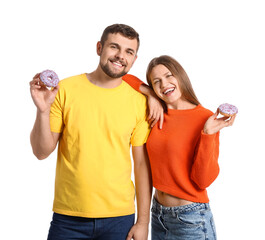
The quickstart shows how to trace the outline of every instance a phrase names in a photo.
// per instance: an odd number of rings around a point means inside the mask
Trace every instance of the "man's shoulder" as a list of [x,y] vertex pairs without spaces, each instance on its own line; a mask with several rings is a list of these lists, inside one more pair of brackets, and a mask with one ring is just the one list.
[[128,95],[126,96],[129,96],[133,98],[138,99],[140,101],[146,101],[146,97],[141,93],[137,91],[126,82],[122,83],[125,85],[125,89],[126,89]]
[[78,74],[80,75],[76,75],[65,78],[61,80],[60,79],[59,86],[62,87],[71,86],[76,84],[84,78],[84,74]]

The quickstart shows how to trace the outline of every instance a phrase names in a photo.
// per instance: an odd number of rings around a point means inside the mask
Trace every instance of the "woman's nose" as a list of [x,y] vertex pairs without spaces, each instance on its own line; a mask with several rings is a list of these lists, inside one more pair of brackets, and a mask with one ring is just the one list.
[[167,83],[165,79],[161,79],[161,83],[160,81],[161,85],[160,83],[161,88],[164,88],[165,87]]

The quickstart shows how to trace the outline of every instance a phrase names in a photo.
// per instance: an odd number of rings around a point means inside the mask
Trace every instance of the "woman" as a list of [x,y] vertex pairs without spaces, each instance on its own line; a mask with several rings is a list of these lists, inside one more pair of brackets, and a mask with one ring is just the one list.
[[162,130],[157,124],[153,127],[147,142],[147,150],[150,161],[153,181],[153,185],[156,189],[153,200],[151,229],[152,240],[161,239],[178,239],[182,240],[209,239],[216,239],[216,234],[213,217],[210,208],[206,188],[217,178],[219,171],[218,159],[219,149],[219,131],[223,128],[232,125],[236,116],[230,118],[224,117],[217,119],[218,110],[214,114],[200,104],[194,92],[188,76],[182,67],[176,60],[169,56],[161,56],[152,60],[149,65],[147,71],[147,81],[158,97],[162,100],[165,105],[164,123]]

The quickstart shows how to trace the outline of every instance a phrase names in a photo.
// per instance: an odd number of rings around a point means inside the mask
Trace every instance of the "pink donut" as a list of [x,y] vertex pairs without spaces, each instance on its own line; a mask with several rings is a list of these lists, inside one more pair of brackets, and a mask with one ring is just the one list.
[[58,75],[55,72],[51,70],[46,70],[40,73],[40,80],[48,87],[56,87],[58,85],[59,81]]
[[236,106],[226,103],[222,104],[218,107],[219,111],[222,115],[227,116],[229,117],[234,115],[238,113],[238,110]]

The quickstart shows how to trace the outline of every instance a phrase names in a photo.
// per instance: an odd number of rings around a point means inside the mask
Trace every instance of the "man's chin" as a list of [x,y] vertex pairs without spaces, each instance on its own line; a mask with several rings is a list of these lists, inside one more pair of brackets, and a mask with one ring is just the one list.
[[123,72],[118,74],[115,74],[107,75],[112,78],[120,78],[127,74],[127,72]]
[[127,74],[128,73],[124,71],[117,73],[107,71],[107,72],[104,71],[106,75],[112,78],[120,78]]
[[111,71],[110,68],[106,67],[108,66],[101,65],[101,67],[105,74],[111,78],[120,78],[125,75],[126,75],[128,71],[124,71],[124,70],[120,72],[114,73],[116,72]]

